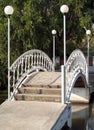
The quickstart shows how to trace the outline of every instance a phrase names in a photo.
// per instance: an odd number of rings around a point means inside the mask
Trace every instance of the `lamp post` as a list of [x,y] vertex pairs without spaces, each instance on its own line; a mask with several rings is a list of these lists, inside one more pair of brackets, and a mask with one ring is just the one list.
[[86,30],[87,40],[87,59],[88,71],[88,75],[87,73],[88,76],[87,78],[88,82],[88,86],[89,84],[89,54],[90,44],[90,40],[91,30]]
[[69,9],[70,8],[66,5],[62,5],[60,8],[60,10],[63,15],[63,35],[64,49],[64,65],[61,66],[62,74],[62,103],[63,105],[66,101],[66,71],[65,73],[66,69],[65,67],[66,63],[66,13],[68,13]]
[[8,101],[10,98],[10,17],[13,13],[14,11],[12,6],[9,5],[5,7],[4,10],[5,13],[8,17]]
[[52,71],[55,71],[55,40],[56,30],[52,30],[53,40],[53,66],[54,70]]
[[66,63],[66,15],[64,14],[68,13],[69,9],[70,8],[66,5],[62,5],[60,8],[60,10],[63,15],[63,38],[64,42],[63,40],[64,44],[64,66]]

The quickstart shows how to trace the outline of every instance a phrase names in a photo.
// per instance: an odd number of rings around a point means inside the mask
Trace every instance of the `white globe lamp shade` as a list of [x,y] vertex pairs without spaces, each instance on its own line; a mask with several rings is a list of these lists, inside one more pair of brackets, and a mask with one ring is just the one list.
[[56,30],[52,30],[52,34],[55,35],[57,33]]
[[86,30],[86,35],[91,35],[91,30]]
[[5,7],[4,10],[5,14],[8,15],[12,15],[14,11],[13,7],[9,5]]
[[67,13],[69,12],[69,7],[66,5],[62,5],[60,8],[61,13],[64,13],[62,14]]

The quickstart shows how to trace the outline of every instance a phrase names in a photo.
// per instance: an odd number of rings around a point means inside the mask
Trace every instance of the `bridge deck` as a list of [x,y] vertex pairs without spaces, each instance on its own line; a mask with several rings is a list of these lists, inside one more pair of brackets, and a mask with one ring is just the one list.
[[42,85],[60,85],[61,87],[61,72],[41,72],[37,73],[33,78],[30,78],[26,84],[28,85],[32,84],[30,85],[37,85],[35,84]]
[[[58,124],[58,128],[61,124],[63,127],[64,123],[68,120],[71,110],[70,112],[66,104],[64,105],[63,105],[60,103],[50,103],[44,102],[24,101],[5,101],[0,107],[0,129],[5,130],[54,130],[52,127],[54,124]],[[60,130],[56,128],[56,126],[55,125],[55,129],[56,130]],[[61,119],[62,117],[62,121]],[[62,122],[63,120],[63,124]]]
[[[24,84],[25,88],[26,86],[30,88],[30,86],[33,87],[38,86],[39,88],[39,86],[43,87],[47,88],[45,87],[50,87],[50,85],[52,89],[54,86],[59,86],[57,87],[58,89],[61,88],[61,72],[38,72],[35,76],[31,78],[30,76],[29,78]],[[80,95],[79,97],[79,93],[81,93],[81,90],[84,91],[85,95],[86,93],[86,88],[76,88],[77,90],[76,91],[78,92],[79,91],[78,95],[77,93],[75,95],[75,92],[71,94],[70,102],[71,101],[73,103],[80,103],[78,102],[83,103],[88,103],[89,101],[88,97],[87,99],[83,97],[83,92],[82,93],[81,97]],[[60,96],[60,100],[61,102],[61,98]],[[68,78],[70,78],[69,76]]]

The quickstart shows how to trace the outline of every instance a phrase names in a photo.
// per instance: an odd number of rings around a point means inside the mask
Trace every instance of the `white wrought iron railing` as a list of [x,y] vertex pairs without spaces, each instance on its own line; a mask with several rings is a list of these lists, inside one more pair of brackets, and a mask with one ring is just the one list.
[[77,49],[75,50],[74,50],[68,59],[66,65],[66,100],[69,101],[71,92],[72,92],[73,87],[75,83],[79,76],[80,77],[81,76],[88,86],[88,68],[86,60],[84,55],[81,50]]
[[[36,49],[28,51],[23,54],[11,65],[10,70],[11,73],[10,84],[11,82],[10,87],[13,88],[13,92],[15,92],[17,88],[18,86],[19,88],[19,86],[26,77],[29,74],[35,71],[40,71],[38,70],[45,71],[52,71],[54,70],[52,61],[51,60],[47,55],[47,54],[42,51],[38,50],[39,49]],[[13,96],[13,93],[12,94]]]

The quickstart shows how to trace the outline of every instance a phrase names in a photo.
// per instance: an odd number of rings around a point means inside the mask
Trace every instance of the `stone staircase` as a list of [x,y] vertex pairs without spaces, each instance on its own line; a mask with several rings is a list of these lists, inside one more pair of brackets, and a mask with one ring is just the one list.
[[[38,73],[31,78],[31,77],[29,78],[27,82],[26,82],[18,89],[18,93],[15,95],[15,99],[17,100],[34,101],[39,101],[56,102],[61,102],[61,72],[40,72]],[[81,78],[79,78],[74,87],[76,88],[74,89],[72,90],[74,90],[71,96],[71,99],[69,100],[76,102],[73,100],[78,100],[78,102],[83,101],[83,99],[80,99],[80,95],[79,97],[75,97],[74,95],[76,91],[75,91],[77,88],[77,93],[79,88],[80,91],[80,88],[84,88],[84,83]],[[91,77],[90,78],[91,80]]]
[[60,86],[50,86],[40,85],[42,86],[38,85],[30,86],[30,87],[23,85],[22,87],[18,89],[18,94],[15,95],[15,99],[18,100],[33,101],[45,101],[56,102],[60,102],[61,100],[61,90]]
[[[18,89],[18,93],[15,95],[15,99],[18,100],[33,101],[40,101],[55,102],[61,102],[61,85],[59,81],[57,81],[61,79],[61,74],[57,72],[58,73],[44,72],[46,73],[41,72],[41,73],[39,73],[31,79],[27,83],[23,84],[21,88]],[[47,74],[50,73],[50,75]],[[42,75],[40,74],[42,73]]]

